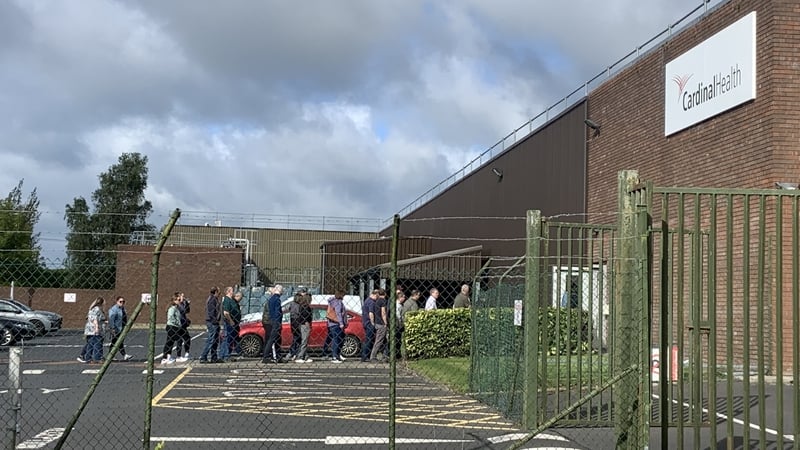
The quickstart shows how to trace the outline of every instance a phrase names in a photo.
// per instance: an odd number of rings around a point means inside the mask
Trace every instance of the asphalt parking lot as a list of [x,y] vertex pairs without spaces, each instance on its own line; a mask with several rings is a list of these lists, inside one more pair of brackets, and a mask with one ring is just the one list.
[[[352,361],[336,364],[320,360],[307,364],[295,363],[264,365],[257,359],[242,359],[224,364],[200,364],[195,361],[166,365],[156,364],[153,373],[151,446],[163,441],[167,448],[218,448],[234,444],[238,448],[327,448],[334,446],[364,449],[387,447],[389,435],[389,365]],[[429,449],[505,448],[522,432],[491,409],[467,396],[459,395],[399,367],[396,380],[395,440],[404,449]],[[75,359],[82,345],[82,336],[77,332],[63,331],[34,341],[23,348],[22,407],[19,417],[18,448],[52,448],[94,381],[101,366],[78,363]],[[147,338],[145,330],[134,330],[125,342],[133,361],[112,363],[66,441],[65,448],[140,448],[144,433],[147,368],[145,359]],[[530,443],[529,448],[572,448],[576,447],[560,435],[549,433]],[[7,402],[2,419],[6,424],[12,419],[13,409]],[[197,355],[202,346],[203,336],[196,335],[193,354]],[[7,368],[8,352],[1,350],[0,364]],[[164,342],[159,332],[156,349]]]

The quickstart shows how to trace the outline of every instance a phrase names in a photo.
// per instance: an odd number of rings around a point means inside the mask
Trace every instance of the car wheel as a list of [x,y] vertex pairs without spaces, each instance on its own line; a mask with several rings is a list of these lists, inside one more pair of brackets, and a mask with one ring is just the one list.
[[248,357],[258,357],[262,355],[262,351],[263,345],[261,338],[257,335],[253,334],[248,334],[241,338],[240,345],[243,356]]
[[359,354],[361,346],[360,340],[356,336],[350,335],[346,335],[343,342],[341,350],[341,354],[345,357],[353,357]]
[[44,324],[41,321],[37,320],[30,320],[31,324],[36,328],[36,335],[39,336],[43,336],[46,332]]
[[0,346],[7,346],[11,345],[15,342],[14,335],[13,331],[8,328],[3,328],[0,332]]

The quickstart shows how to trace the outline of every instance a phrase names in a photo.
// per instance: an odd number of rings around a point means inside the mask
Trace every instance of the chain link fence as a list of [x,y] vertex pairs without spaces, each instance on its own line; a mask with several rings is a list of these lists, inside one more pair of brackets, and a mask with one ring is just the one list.
[[[615,227],[542,221],[537,235],[489,239],[484,234],[451,239],[431,237],[419,231],[420,226],[442,229],[458,219],[444,217],[400,224],[409,231],[402,237],[346,241],[272,236],[271,260],[256,253],[253,246],[220,245],[119,245],[113,254],[114,265],[90,269],[49,261],[26,273],[17,266],[1,273],[0,293],[31,309],[56,312],[55,324],[20,335],[2,355],[9,364],[2,413],[7,448],[103,448],[110,447],[216,448],[231,444],[244,448],[322,448],[329,445],[424,448],[621,447],[645,441],[650,411],[649,335],[640,328],[649,321],[650,307],[636,299],[647,298],[647,263],[640,258],[639,222],[623,238]],[[100,333],[101,356],[83,350],[93,337],[86,338],[89,307],[101,296],[104,317],[124,298],[128,324],[112,348],[107,332]],[[308,292],[310,321],[305,354],[293,344],[303,330],[291,323],[295,297]],[[220,296],[242,294],[234,318],[207,320],[209,297],[218,290]],[[173,298],[182,298],[188,309],[185,341],[168,334]],[[261,322],[275,285],[283,285],[277,299],[279,326]],[[342,296],[344,328],[329,319],[328,303],[338,290]],[[296,266],[297,257],[308,258],[309,248],[320,249],[315,264]],[[285,266],[260,266],[254,262],[277,260],[286,255]],[[524,218],[479,218],[484,221],[524,222]],[[86,281],[103,279],[113,272],[113,284]]]
[[505,417],[520,423],[522,418],[523,392],[526,388],[523,359],[525,355],[523,351],[524,340],[520,305],[525,295],[525,269],[524,258],[499,261],[484,268],[480,275],[484,287],[477,295],[473,317],[473,337],[474,347],[471,361],[470,380],[470,389],[478,399],[502,412]]
[[[77,266],[55,259],[27,268],[0,264],[0,295],[37,311],[50,311],[58,316],[44,333],[15,336],[13,344],[0,350],[4,386],[2,414],[4,448],[215,448],[232,444],[242,448],[321,448],[331,444],[374,448],[467,448],[501,444],[522,431],[515,418],[505,415],[470,392],[472,308],[453,308],[462,292],[470,303],[478,302],[493,282],[479,271],[485,259],[474,246],[436,252],[422,238],[404,238],[396,261],[385,238],[369,242],[377,247],[344,249],[331,244],[316,266],[258,267],[259,275],[252,276],[246,249],[234,246],[168,245],[157,251],[150,245],[119,245],[113,254],[114,265]],[[206,319],[207,300],[212,287],[241,293],[241,321],[234,335],[223,323],[213,340]],[[86,344],[99,340],[85,335],[90,307],[101,296],[100,310],[107,321],[113,308],[124,302],[129,327],[115,341],[123,346],[111,346],[107,323],[99,334],[100,352]],[[306,291],[311,295],[312,322],[309,330],[307,358],[292,358],[293,333],[289,310],[295,294]],[[370,344],[362,304],[374,290],[386,291],[386,332],[381,345]],[[280,301],[283,316],[277,346],[264,358],[268,339],[261,316],[271,292],[265,282],[284,285]],[[327,303],[337,290],[343,291],[348,323],[341,340],[341,362],[332,361]],[[182,292],[189,306],[188,343],[172,344],[166,328],[173,295]],[[231,335],[234,345],[224,358],[222,350]],[[279,251],[293,253],[291,244]]]

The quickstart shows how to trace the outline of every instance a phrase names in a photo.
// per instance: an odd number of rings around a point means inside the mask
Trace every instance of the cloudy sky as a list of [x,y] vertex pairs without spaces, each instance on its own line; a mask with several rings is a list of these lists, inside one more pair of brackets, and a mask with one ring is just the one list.
[[224,222],[235,216],[286,215],[387,218],[525,122],[702,4],[702,0],[511,1],[489,0],[205,1],[0,0],[0,195],[6,195],[23,177],[26,196],[35,187],[41,202],[39,230],[46,258],[63,255],[64,207],[79,195],[89,199],[98,185],[98,177],[125,152],[139,152],[149,157],[149,185],[146,195],[155,207],[151,222],[160,227],[174,208],[184,209],[186,220],[211,220],[217,212]]

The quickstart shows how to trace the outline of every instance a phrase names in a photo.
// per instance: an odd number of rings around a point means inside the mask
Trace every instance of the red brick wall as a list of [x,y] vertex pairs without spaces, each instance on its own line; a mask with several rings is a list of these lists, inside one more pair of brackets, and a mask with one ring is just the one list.
[[[616,172],[626,169],[637,169],[641,179],[653,181],[657,186],[771,188],[778,180],[800,181],[800,164],[798,160],[798,110],[796,106],[800,85],[796,79],[798,59],[797,32],[798,8],[795,2],[768,0],[743,0],[729,2],[633,65],[589,95],[588,116],[603,126],[598,137],[587,132],[588,164],[588,211],[591,215],[616,211]],[[664,76],[667,63],[750,12],[757,11],[757,95],[756,99],[667,137],[664,136]],[[608,220],[608,214],[597,216],[598,220]]]
[[[590,94],[588,100],[588,117],[602,125],[600,136],[587,131],[587,190],[589,221],[596,223],[613,221],[617,210],[617,172],[627,169],[637,170],[641,180],[651,181],[657,186],[742,188],[773,189],[776,181],[800,182],[800,110],[797,106],[800,95],[800,51],[797,38],[800,33],[800,4],[795,0],[731,0],[625,70]],[[752,11],[757,11],[756,99],[669,136],[664,137],[665,64]],[[765,319],[769,334],[777,336],[782,333],[776,327],[782,323],[784,370],[791,362],[792,334],[791,283],[783,282],[783,317],[775,317],[775,305],[768,305]],[[717,303],[718,358],[724,358],[725,314],[724,303]],[[734,325],[740,324],[743,313],[741,288],[734,286]],[[742,348],[748,348],[751,354],[756,350],[743,341],[738,326],[734,333],[734,348],[740,361]],[[791,264],[784,264],[784,280],[791,280]],[[736,268],[742,266],[741,251],[734,250]],[[774,216],[767,216],[768,229],[773,229]],[[767,354],[774,355],[776,342],[772,341]],[[766,282],[772,287],[774,273],[768,273]],[[725,287],[718,278],[718,292],[725,292]],[[759,267],[750,267],[751,273],[757,273]],[[774,270],[773,262],[763,270]],[[707,211],[703,209],[702,215],[707,221]]]
[[[205,301],[212,286],[233,286],[240,283],[243,250],[234,248],[166,247],[160,256],[158,289],[160,302],[158,306],[157,323],[165,323],[167,302],[174,291],[183,291],[192,301],[193,309],[190,315],[194,323],[202,323]],[[111,301],[120,294],[127,299],[127,311],[132,312],[141,299],[142,293],[150,293],[153,253],[153,248],[140,246],[118,246],[116,284],[114,290],[89,290],[38,288],[30,290],[26,287],[14,287],[14,298],[36,309],[54,311],[64,316],[64,328],[79,329],[83,327],[89,304],[99,295],[106,299],[106,311],[111,305]],[[141,324],[148,323],[150,310],[144,309],[136,322]],[[76,303],[64,303],[64,293],[76,293]],[[0,297],[10,297],[10,286],[0,286]]]

